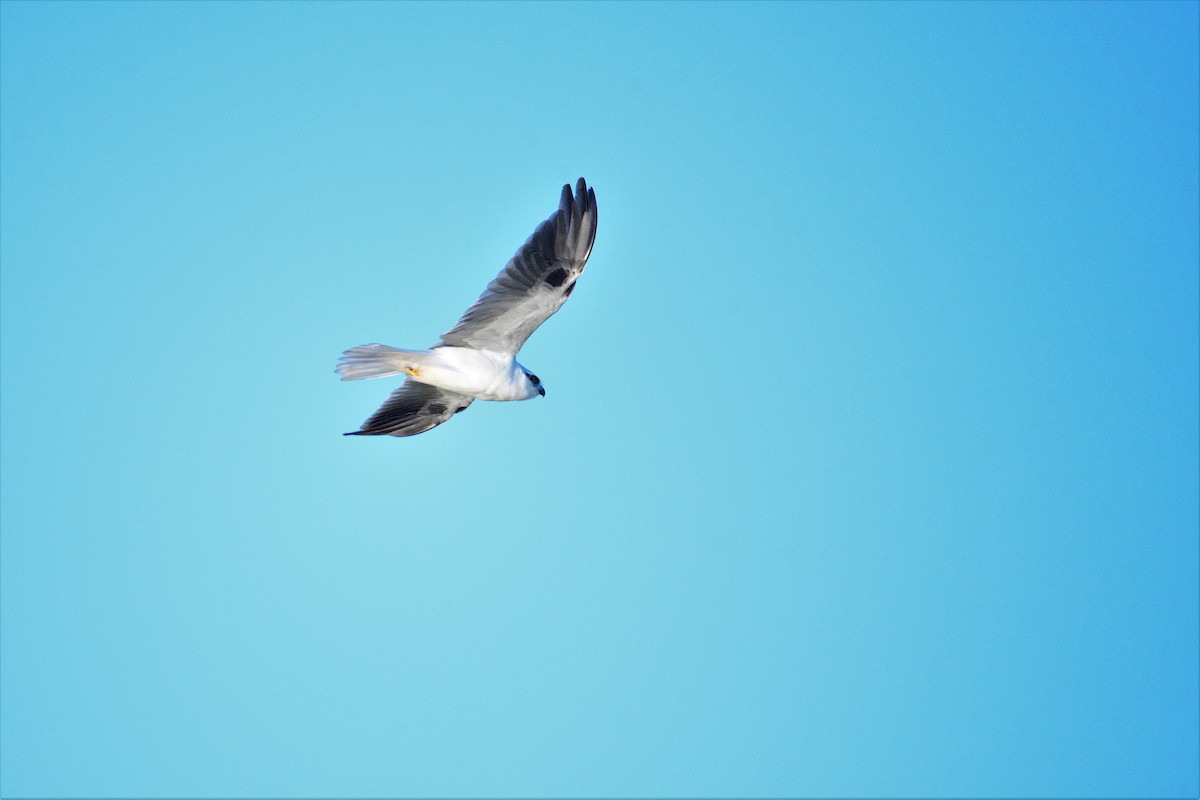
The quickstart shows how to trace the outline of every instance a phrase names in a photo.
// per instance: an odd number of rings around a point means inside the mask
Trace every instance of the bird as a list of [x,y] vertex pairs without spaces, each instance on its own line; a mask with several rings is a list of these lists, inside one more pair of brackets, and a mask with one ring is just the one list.
[[570,183],[563,186],[557,211],[541,223],[474,303],[434,346],[423,350],[408,350],[377,343],[360,345],[344,351],[335,370],[344,381],[407,375],[406,379],[360,427],[343,435],[383,435],[405,437],[427,432],[468,408],[474,400],[517,401],[545,395],[545,388],[538,376],[517,361],[515,356],[533,332],[567,302],[585,268],[596,237],[597,208],[594,190],[580,177],[572,194]]

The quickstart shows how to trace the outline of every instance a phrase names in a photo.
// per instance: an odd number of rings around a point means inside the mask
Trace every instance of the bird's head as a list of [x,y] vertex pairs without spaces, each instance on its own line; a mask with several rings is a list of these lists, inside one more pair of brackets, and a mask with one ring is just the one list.
[[526,370],[524,370],[526,376],[534,392],[541,396],[545,396],[545,390],[538,376]]

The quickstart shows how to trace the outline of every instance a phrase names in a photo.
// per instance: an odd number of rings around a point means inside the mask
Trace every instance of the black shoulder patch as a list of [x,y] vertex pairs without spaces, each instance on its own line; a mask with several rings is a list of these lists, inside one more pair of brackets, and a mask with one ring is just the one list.
[[573,281],[566,287],[564,296],[569,298],[575,287],[576,281]]
[[467,407],[468,406],[464,405],[457,408],[456,409],[454,413],[456,414],[466,410]]
[[427,406],[426,411],[431,414],[439,415],[445,413],[447,406],[443,404],[436,403]]
[[568,274],[566,270],[562,267],[558,267],[546,275],[545,280],[546,283],[553,287],[560,287],[566,279]]

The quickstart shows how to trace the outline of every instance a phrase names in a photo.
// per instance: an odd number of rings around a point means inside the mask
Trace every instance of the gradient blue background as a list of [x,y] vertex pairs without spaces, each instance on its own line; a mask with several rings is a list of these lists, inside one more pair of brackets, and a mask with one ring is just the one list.
[[[1198,787],[1198,4],[853,4],[95,4],[3,2],[2,22],[2,780],[3,796],[270,795],[883,795],[1196,796]],[[596,186],[601,219],[592,261],[572,300],[521,352],[549,387],[544,401],[478,405],[416,439],[346,439],[395,384],[338,382],[331,369],[341,349],[367,341],[425,347],[448,328],[579,174]]]

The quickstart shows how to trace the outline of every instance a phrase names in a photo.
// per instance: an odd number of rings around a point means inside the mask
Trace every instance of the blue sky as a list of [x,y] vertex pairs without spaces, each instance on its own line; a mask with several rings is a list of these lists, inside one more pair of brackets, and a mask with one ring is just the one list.
[[[0,3],[0,228],[2,399],[0,794],[11,796],[1020,796],[1196,796],[1198,787],[1198,384],[1198,7],[1196,3],[346,4],[28,3]],[[340,350],[368,341],[419,348],[436,342],[580,174],[596,188],[601,222],[589,269],[567,306],[531,338],[520,358],[546,382],[545,400],[477,404],[451,423],[413,439],[347,438],[394,384],[338,382],[332,370]]]

